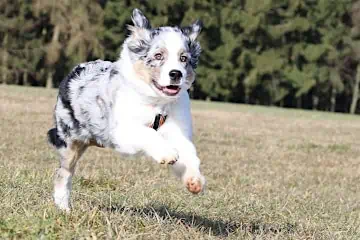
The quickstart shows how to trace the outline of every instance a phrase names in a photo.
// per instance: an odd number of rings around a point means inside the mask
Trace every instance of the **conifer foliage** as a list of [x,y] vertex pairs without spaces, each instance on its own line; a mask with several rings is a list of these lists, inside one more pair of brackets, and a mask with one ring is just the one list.
[[161,1],[157,0],[142,1],[128,0],[74,0],[1,0],[0,5],[0,83],[11,84],[56,87],[67,72],[77,63],[101,58],[114,61],[118,58],[122,43],[128,33],[126,25],[130,23],[130,14],[134,7],[142,9],[151,20],[153,26],[179,24],[184,26],[199,18],[203,21],[205,26],[200,38],[203,51],[197,71],[197,80],[190,93],[192,98],[255,104],[356,113],[360,113],[359,98],[360,76],[360,1],[342,0],[335,1],[325,0],[176,0]]

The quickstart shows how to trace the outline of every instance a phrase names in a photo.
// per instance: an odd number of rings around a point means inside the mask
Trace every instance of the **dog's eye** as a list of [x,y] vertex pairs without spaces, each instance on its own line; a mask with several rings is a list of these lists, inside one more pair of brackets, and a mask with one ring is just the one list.
[[158,54],[154,54],[156,55],[154,56],[156,60],[162,60],[162,54],[160,53],[156,53]]
[[187,57],[185,56],[181,56],[180,59],[181,62],[187,62]]

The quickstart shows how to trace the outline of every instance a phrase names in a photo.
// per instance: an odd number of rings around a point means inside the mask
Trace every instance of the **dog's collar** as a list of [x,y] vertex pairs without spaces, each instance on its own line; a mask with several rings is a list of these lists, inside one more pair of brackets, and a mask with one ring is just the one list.
[[[165,122],[166,121],[167,115],[157,114],[155,117],[154,122],[148,126],[150,127],[157,131]],[[96,146],[102,148],[104,148],[104,146],[98,143],[93,139],[89,142],[90,147],[91,146]]]
[[150,127],[151,128],[152,128],[157,131],[165,122],[167,117],[167,115],[157,114],[155,117],[154,122],[148,126]]

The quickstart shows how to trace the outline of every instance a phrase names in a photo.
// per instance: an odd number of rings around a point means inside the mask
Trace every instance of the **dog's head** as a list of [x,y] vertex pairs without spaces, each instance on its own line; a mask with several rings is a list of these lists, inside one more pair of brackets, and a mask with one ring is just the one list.
[[195,80],[195,70],[197,66],[198,60],[201,50],[199,42],[196,39],[202,29],[202,25],[201,21],[195,21],[192,25],[183,28],[177,27],[166,27],[152,28],[148,19],[144,16],[140,10],[134,9],[132,16],[133,25],[128,27],[131,33],[124,43],[128,49],[129,55],[134,67],[135,72],[139,78],[149,84],[154,93],[159,96],[169,98],[176,98],[181,91],[187,91]]

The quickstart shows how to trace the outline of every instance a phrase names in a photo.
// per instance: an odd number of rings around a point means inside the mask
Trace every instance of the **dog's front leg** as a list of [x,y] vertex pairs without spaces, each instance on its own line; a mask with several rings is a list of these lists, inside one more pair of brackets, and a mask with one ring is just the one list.
[[170,144],[176,148],[179,154],[179,158],[177,162],[171,166],[176,176],[180,178],[189,191],[196,194],[204,190],[205,186],[205,179],[200,170],[200,160],[197,155],[196,149],[190,138],[186,137],[183,132],[181,128],[174,122],[173,123],[170,118],[168,124],[164,125],[164,127],[161,132],[162,132],[165,138]]
[[115,149],[121,153],[128,154],[135,154],[139,152],[143,152],[154,159],[157,162],[161,164],[168,164],[173,165],[178,159],[178,154],[177,150],[169,145],[165,140],[158,132],[151,128],[143,126],[133,126],[129,124],[125,124],[126,127],[118,127],[114,132],[114,137]]
[[175,174],[182,179],[182,181],[189,191],[196,194],[204,190],[205,186],[205,179],[200,170],[200,159],[198,158],[196,149],[192,141],[192,119],[190,109],[190,99],[188,94],[184,92],[178,101],[173,105],[170,113],[164,125],[159,129],[159,133],[164,137],[166,141],[178,151],[179,155],[179,159],[172,167]]

